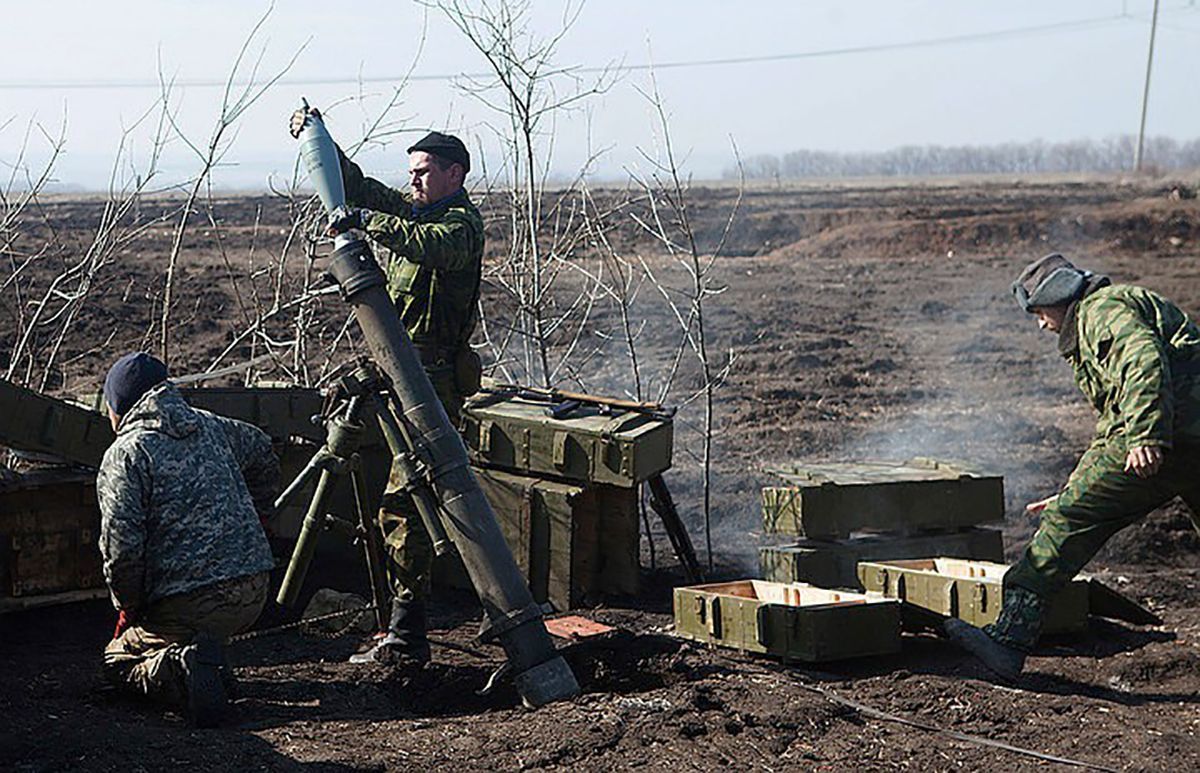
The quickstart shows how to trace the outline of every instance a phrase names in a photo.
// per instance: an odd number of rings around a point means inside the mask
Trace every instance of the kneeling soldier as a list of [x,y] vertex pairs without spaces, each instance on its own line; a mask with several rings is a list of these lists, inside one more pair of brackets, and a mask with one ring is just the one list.
[[1152,291],[1129,285],[1113,285],[1108,278],[1079,270],[1059,254],[1051,254],[1025,268],[1012,289],[1022,309],[1036,316],[1040,328],[1057,333],[1059,353],[1071,364],[1077,385],[1099,413],[1095,437],[1059,495],[1026,506],[1029,513],[1040,513],[1041,523],[1020,561],[1004,575],[1004,602],[996,623],[979,629],[953,618],[945,623],[946,633],[1004,679],[1016,679],[1039,636],[1047,602],[1075,577],[1111,536],[1179,495],[1190,506],[1195,521],[1200,502],[1200,329],[1180,308]]
[[137,352],[120,358],[105,379],[104,396],[117,437],[103,457],[96,482],[102,518],[100,541],[104,574],[118,617],[117,631],[104,652],[104,676],[116,686],[183,708],[197,726],[218,724],[227,704],[222,646],[226,638],[252,626],[266,601],[273,559],[262,524],[270,513],[280,466],[266,433],[248,424],[191,408],[168,378],[165,364],[149,355]]

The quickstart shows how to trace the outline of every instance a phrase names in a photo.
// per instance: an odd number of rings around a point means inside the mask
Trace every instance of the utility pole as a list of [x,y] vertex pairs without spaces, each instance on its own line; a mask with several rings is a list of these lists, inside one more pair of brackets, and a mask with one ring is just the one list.
[[1140,125],[1134,165],[1134,172],[1140,172],[1142,167],[1145,129],[1146,122],[1148,98],[1150,86],[1155,36],[1159,6],[1159,0],[1155,0],[1154,4],[1145,79],[1141,112]]

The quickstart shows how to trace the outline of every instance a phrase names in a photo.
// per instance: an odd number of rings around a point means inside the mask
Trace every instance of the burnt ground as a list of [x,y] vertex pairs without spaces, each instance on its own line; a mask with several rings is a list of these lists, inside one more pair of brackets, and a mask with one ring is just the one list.
[[[584,690],[577,700],[527,712],[507,686],[486,697],[474,694],[501,659],[495,648],[470,644],[478,613],[467,598],[441,598],[435,613],[436,638],[470,646],[478,655],[438,646],[431,669],[408,682],[380,668],[343,664],[355,640],[283,634],[231,646],[242,689],[227,728],[193,732],[180,719],[105,692],[95,679],[97,656],[111,628],[111,612],[100,602],[0,617],[0,765],[16,770],[209,768],[478,769],[1017,769],[1054,766],[1042,760],[878,716],[879,711],[924,725],[1117,769],[1200,769],[1200,560],[1200,542],[1180,505],[1173,504],[1117,537],[1088,569],[1161,614],[1165,624],[1147,628],[1094,619],[1085,636],[1044,641],[1018,687],[996,686],[969,660],[933,636],[907,636],[900,655],[805,668],[684,643],[670,635],[669,587],[679,581],[658,543],[659,569],[644,575],[645,594],[588,613],[621,629],[614,637],[565,648]],[[1025,262],[1050,250],[1064,250],[1079,263],[1164,292],[1190,311],[1200,311],[1200,206],[1169,181],[1092,180],[837,186],[750,190],[718,271],[728,290],[713,300],[709,319],[718,349],[736,354],[729,380],[718,393],[713,538],[719,573],[732,577],[753,572],[753,549],[765,539],[756,523],[756,490],[780,460],[932,457],[961,459],[1006,475],[1008,551],[1015,554],[1033,527],[1020,506],[1058,487],[1088,440],[1092,420],[1052,345],[1011,303],[1006,285]],[[232,302],[220,282],[225,270],[208,243],[185,252],[196,313],[182,316],[175,339],[192,343],[179,355],[183,367],[201,367],[228,341]],[[120,306],[153,296],[127,289],[153,275],[161,252],[147,248],[128,258],[87,324],[135,341],[144,311],[123,313]],[[667,478],[700,539],[692,424],[682,415],[676,468]],[[693,216],[711,241],[734,198],[731,190],[695,190]],[[231,230],[270,220],[270,201],[225,201]],[[97,380],[105,353],[73,352],[66,387]],[[86,223],[90,203],[60,202],[64,217]],[[616,363],[597,370],[600,387],[616,384]],[[652,249],[628,230],[617,234],[628,249]],[[649,339],[650,358],[665,344]]]

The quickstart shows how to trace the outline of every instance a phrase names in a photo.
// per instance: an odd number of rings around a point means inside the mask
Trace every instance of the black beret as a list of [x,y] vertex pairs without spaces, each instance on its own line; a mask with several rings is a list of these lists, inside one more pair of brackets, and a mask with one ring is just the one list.
[[407,149],[407,153],[419,151],[426,152],[448,161],[461,164],[464,169],[464,174],[470,170],[470,155],[463,142],[455,136],[431,130],[429,134]]

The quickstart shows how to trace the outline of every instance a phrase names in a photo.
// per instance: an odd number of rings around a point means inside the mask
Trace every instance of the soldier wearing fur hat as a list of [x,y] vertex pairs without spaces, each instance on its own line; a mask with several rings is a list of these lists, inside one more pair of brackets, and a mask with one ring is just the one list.
[[1176,305],[1150,290],[1130,285],[1112,284],[1108,278],[1077,268],[1060,254],[1051,254],[1026,267],[1011,287],[1020,307],[1035,317],[1040,328],[1057,335],[1058,351],[1072,367],[1076,383],[1099,415],[1094,438],[1060,493],[1027,506],[1028,512],[1040,515],[1040,526],[1019,561],[1004,577],[1004,603],[996,623],[980,629],[953,618],[946,623],[946,633],[1004,679],[1016,680],[1039,635],[1047,602],[1084,567],[1111,536],[1179,495],[1191,507],[1194,521],[1200,510],[1200,347],[1200,328]]
[[[347,201],[354,208],[330,224],[331,234],[353,229],[363,230],[380,250],[391,297],[450,420],[457,425],[464,398],[479,390],[480,360],[469,344],[476,323],[484,244],[484,223],[463,185],[471,166],[470,154],[460,139],[434,130],[408,148],[409,191],[399,190],[365,175],[359,166],[339,151]],[[388,555],[388,571],[394,594],[389,629],[376,637],[371,647],[351,658],[352,662],[375,660],[420,667],[429,660],[424,603],[434,550],[413,502],[397,479],[386,490],[379,515]],[[292,115],[289,131],[299,137],[307,114],[303,108]]]

